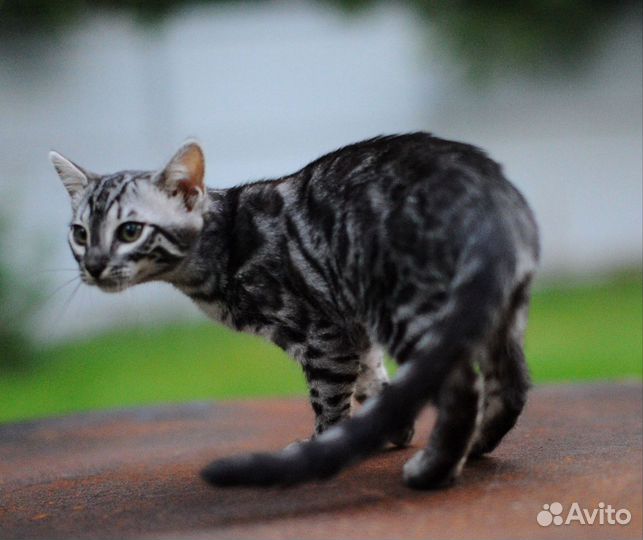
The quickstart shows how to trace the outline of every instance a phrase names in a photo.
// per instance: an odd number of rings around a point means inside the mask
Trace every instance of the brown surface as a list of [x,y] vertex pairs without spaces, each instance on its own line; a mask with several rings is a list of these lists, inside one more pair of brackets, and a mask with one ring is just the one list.
[[[528,408],[517,427],[491,457],[467,465],[458,485],[448,490],[427,493],[411,491],[403,486],[399,470],[415,449],[384,452],[325,483],[286,489],[211,489],[198,478],[198,469],[214,458],[241,451],[275,449],[307,434],[313,419],[304,400],[281,400],[172,406],[80,415],[0,427],[0,538],[121,538],[125,537],[212,538],[479,538],[605,537],[642,538],[641,384],[619,384],[539,387],[532,392]],[[633,515],[630,525],[571,525],[540,527],[535,520],[544,503],[562,502],[566,509],[575,501],[591,510],[601,502],[629,510]],[[425,440],[432,414],[424,416],[414,442],[416,448]]]

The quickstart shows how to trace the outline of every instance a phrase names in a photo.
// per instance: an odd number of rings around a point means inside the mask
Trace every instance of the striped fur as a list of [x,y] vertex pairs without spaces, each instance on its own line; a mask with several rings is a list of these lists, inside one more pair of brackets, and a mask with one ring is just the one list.
[[[210,317],[235,329],[260,334],[280,346],[299,362],[307,379],[316,420],[313,437],[275,454],[255,454],[216,461],[202,472],[205,480],[217,485],[259,485],[290,484],[327,477],[389,443],[408,444],[416,415],[429,401],[439,407],[438,420],[427,446],[404,467],[405,482],[415,488],[432,488],[452,482],[469,456],[491,452],[515,423],[525,403],[528,381],[522,346],[530,284],[537,265],[539,249],[537,227],[525,200],[504,177],[499,166],[476,147],[418,133],[373,139],[345,147],[316,160],[292,175],[221,190],[205,190],[202,153],[194,143],[182,148],[161,172],[122,172],[107,176],[92,175],[57,154],[51,158],[72,198],[73,224],[86,228],[89,237],[85,247],[69,242],[87,282],[112,291],[153,279],[168,281],[192,298]],[[119,242],[119,227],[128,220],[143,224],[136,242]],[[384,351],[403,366],[391,383],[381,359]],[[102,273],[96,274],[93,257],[103,261]]]

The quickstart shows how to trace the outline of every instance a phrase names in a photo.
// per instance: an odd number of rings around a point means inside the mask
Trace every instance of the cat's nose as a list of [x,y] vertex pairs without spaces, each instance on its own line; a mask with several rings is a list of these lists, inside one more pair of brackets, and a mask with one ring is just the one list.
[[98,279],[106,267],[108,262],[108,257],[97,253],[88,252],[85,258],[84,264],[87,271],[94,279]]

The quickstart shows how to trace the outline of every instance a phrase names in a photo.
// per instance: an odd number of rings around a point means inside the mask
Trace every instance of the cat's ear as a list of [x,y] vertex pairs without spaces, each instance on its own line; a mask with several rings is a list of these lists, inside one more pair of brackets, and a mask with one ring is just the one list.
[[172,197],[182,197],[187,209],[191,211],[202,198],[206,190],[204,182],[205,162],[203,150],[196,141],[188,141],[178,150],[163,170],[156,176],[155,181],[157,185]]
[[90,174],[74,163],[55,151],[49,152],[49,158],[61,180],[68,192],[74,205],[82,196],[82,194],[89,184]]

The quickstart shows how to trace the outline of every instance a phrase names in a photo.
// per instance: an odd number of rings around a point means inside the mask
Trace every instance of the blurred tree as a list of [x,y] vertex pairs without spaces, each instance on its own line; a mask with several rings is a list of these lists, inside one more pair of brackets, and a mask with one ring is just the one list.
[[[439,38],[435,42],[444,44],[446,49],[469,67],[469,73],[477,77],[486,77],[498,73],[515,71],[537,73],[557,67],[566,71],[582,66],[584,60],[590,58],[593,49],[604,35],[605,29],[617,15],[634,6],[640,15],[641,0],[525,0],[518,2],[499,2],[491,0],[405,0],[408,6],[423,17]],[[95,9],[110,9],[127,10],[139,20],[148,23],[158,22],[173,11],[187,5],[232,2],[226,0],[0,0],[0,37],[9,38],[31,31],[54,31],[80,18]],[[357,13],[382,3],[380,0],[318,0],[342,9],[348,13]]]
[[[493,0],[406,0],[407,4],[424,19],[435,35],[431,45],[442,43],[446,52],[452,54],[468,68],[469,75],[478,79],[504,73],[518,72],[528,74],[538,74],[556,69],[565,73],[581,68],[591,57],[614,20],[626,13],[635,13],[640,20],[642,0],[524,0],[517,2],[500,2]],[[359,11],[378,3],[376,0],[328,0],[350,12]]]

